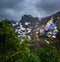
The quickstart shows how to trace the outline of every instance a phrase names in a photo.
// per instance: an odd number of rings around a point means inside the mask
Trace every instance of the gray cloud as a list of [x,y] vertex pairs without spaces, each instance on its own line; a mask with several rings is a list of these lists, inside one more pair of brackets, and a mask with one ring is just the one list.
[[60,0],[0,0],[0,18],[3,18],[1,19],[6,18],[14,20],[18,20],[25,14],[29,14],[33,16],[35,16],[38,17],[36,16],[40,17],[44,17],[53,13],[60,10],[60,5],[59,7],[60,3]]
[[[40,8],[42,8],[42,10],[44,10],[47,14],[48,15],[58,11],[60,11],[60,0],[44,0],[46,1],[42,0],[40,2],[39,1],[37,5],[36,3],[36,6],[39,12]],[[40,3],[40,4],[39,5],[39,3]]]
[[[10,8],[16,5],[19,1],[19,0],[4,0],[0,0],[0,8]],[[23,0],[20,0],[21,3],[22,1],[23,3]]]

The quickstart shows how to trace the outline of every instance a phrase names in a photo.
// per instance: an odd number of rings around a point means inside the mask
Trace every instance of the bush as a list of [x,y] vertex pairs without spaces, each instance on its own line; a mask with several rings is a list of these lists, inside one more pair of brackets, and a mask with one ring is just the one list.
[[48,47],[38,48],[36,52],[39,57],[40,57],[41,61],[42,62],[58,62],[58,57],[59,59],[58,53],[59,55],[57,48],[51,45],[46,46]]

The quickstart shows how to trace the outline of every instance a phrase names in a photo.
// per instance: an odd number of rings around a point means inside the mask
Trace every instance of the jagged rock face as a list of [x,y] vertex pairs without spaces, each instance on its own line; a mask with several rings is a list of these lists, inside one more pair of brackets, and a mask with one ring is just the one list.
[[[56,13],[52,15],[45,18],[42,18],[41,20],[41,24],[40,22],[41,26],[40,24],[37,28],[34,29],[33,30],[31,33],[33,36],[33,39],[34,37],[37,41],[41,41],[42,42],[40,38],[42,37],[37,37],[36,36],[36,32],[38,32],[39,32],[39,31],[42,27],[42,25],[46,26],[46,24],[51,18],[52,17],[55,19],[53,20],[57,22],[56,23],[58,26],[58,30],[60,30],[60,16],[60,12],[59,12],[57,13]],[[59,32],[56,37],[60,40],[60,31]],[[38,27],[39,28],[38,31],[37,30]],[[36,39],[38,38],[39,40]],[[33,33],[34,33],[35,34],[33,34]]]
[[40,21],[39,20],[37,17],[33,17],[30,15],[26,15],[22,16],[22,18],[19,23],[21,23],[23,26],[24,28],[25,26],[26,28],[25,22],[29,23],[29,25],[27,27],[32,26],[30,27],[35,27],[36,24],[39,24]]
[[53,20],[57,22],[55,23],[60,23],[60,12],[58,12],[50,16],[44,18],[43,17],[41,21],[45,21],[44,24],[49,20],[50,20],[51,16],[52,17],[55,19]]

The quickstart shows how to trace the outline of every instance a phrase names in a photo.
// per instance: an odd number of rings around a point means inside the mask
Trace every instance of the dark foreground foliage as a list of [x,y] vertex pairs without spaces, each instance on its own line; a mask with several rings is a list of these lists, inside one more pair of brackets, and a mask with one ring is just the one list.
[[36,51],[33,52],[29,47],[31,46],[28,44],[28,40],[25,38],[23,38],[24,42],[21,43],[21,38],[18,38],[17,33],[15,33],[11,25],[8,21],[4,20],[6,21],[1,21],[0,24],[0,62],[60,62],[60,55],[57,48],[55,46],[49,45],[46,47],[41,48],[37,48]]

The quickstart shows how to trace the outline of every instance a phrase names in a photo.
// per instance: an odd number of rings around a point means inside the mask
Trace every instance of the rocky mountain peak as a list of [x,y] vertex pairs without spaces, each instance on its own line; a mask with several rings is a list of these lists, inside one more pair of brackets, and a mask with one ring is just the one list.
[[25,23],[29,23],[29,26],[34,27],[35,27],[36,24],[39,24],[40,21],[38,17],[34,17],[30,15],[26,15],[22,16],[22,17],[19,23],[20,23],[24,26],[22,27],[26,27]]

